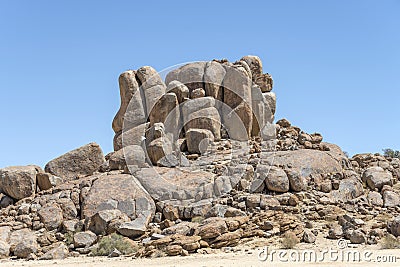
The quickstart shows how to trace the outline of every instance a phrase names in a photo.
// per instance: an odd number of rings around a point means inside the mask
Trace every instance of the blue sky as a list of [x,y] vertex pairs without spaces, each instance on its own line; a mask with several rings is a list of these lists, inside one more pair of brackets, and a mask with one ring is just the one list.
[[258,55],[263,61],[264,70],[272,74],[278,99],[276,118],[285,118],[308,132],[321,132],[327,142],[335,143],[351,154],[366,152],[381,152],[382,148],[391,147],[400,150],[400,111],[399,107],[400,91],[400,0],[371,1],[367,0],[303,1],[118,1],[86,1],[2,0],[0,4],[0,88],[1,92],[0,115],[0,166],[36,164],[43,166],[50,160],[70,150],[93,141],[100,144],[106,154],[112,150],[112,120],[119,106],[118,75],[128,69],[135,69],[148,64],[159,70],[183,62],[224,58],[234,61],[248,54]]

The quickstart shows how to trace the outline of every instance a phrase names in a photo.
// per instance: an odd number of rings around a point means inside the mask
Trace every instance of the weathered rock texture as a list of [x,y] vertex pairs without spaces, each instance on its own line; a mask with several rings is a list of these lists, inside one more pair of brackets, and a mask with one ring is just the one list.
[[[332,239],[344,238],[355,244],[378,244],[385,236],[393,238],[400,236],[400,160],[375,154],[358,154],[349,159],[338,146],[324,142],[321,134],[304,132],[284,118],[273,124],[276,103],[271,76],[263,72],[261,60],[255,56],[247,56],[234,63],[223,60],[190,63],[167,74],[165,83],[153,68],[146,66],[134,71],[125,71],[119,78],[121,105],[112,125],[115,132],[114,151],[105,156],[97,144],[92,143],[67,153],[49,162],[43,170],[36,166],[7,167],[0,170],[0,258],[12,257],[30,259],[60,259],[70,256],[86,255],[97,251],[102,238],[119,238],[134,248],[136,257],[154,257],[162,255],[188,255],[192,253],[207,253],[248,242],[273,242],[277,244],[284,234],[307,243],[318,243],[321,236]],[[123,252],[113,247],[106,256],[119,256]]]

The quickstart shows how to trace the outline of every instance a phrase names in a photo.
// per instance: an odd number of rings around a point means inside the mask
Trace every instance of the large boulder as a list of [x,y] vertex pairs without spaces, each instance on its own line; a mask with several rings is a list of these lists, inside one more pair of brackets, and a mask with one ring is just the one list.
[[227,131],[229,136],[231,140],[246,141],[251,137],[253,120],[253,113],[250,105],[246,104],[248,103],[244,101],[237,106],[232,110],[226,106],[223,106],[222,110],[223,124]]
[[[237,65],[233,65],[225,67],[226,73],[223,83],[224,89],[224,103],[232,109],[238,115],[246,129],[247,136],[251,136],[251,132],[253,115],[251,107],[252,101],[252,83],[251,78],[245,68],[241,66]],[[223,116],[223,123],[226,124],[230,119],[229,112],[225,110],[222,112]],[[239,139],[240,141],[243,137]]]
[[245,61],[249,67],[251,71],[252,75],[252,78],[253,82],[256,82],[258,76],[262,75],[263,73],[262,61],[261,60],[258,56],[249,55],[241,58],[241,61]]
[[75,234],[74,233],[73,240],[75,248],[86,247],[88,247],[94,244],[97,240],[97,235],[90,231],[87,231],[83,232],[79,232]]
[[27,258],[32,253],[36,253],[38,249],[37,237],[34,232],[30,230],[25,228],[25,229],[18,230],[11,233],[9,241],[10,246],[10,250],[16,257],[21,258]]
[[252,109],[253,113],[252,132],[252,136],[256,136],[260,134],[260,130],[268,123],[273,123],[274,115],[276,107],[276,98],[275,94],[271,92],[263,94],[258,86],[252,86]]
[[186,101],[184,100],[189,98],[189,90],[186,85],[178,81],[174,80],[174,81],[169,82],[167,88],[167,93],[171,93],[169,92],[175,93],[176,96],[179,103],[180,104]]
[[181,200],[194,200],[196,196],[198,196],[203,199],[210,198],[214,195],[213,184],[215,174],[205,171],[191,171],[186,169],[154,167],[155,168],[144,168],[136,172],[135,176],[151,195],[154,200],[168,200],[172,199]]
[[332,153],[323,151],[307,149],[299,149],[301,150],[287,151],[265,152],[261,153],[262,162],[267,165],[274,166],[280,166],[286,171],[291,171],[295,172],[302,177],[308,177],[314,174],[325,174],[342,172],[342,158]]
[[11,167],[0,169],[0,190],[9,196],[17,200],[25,198],[35,194],[36,184],[36,175],[41,172],[39,168],[35,166],[15,166]]
[[186,132],[193,128],[209,130],[214,136],[215,140],[219,140],[221,137],[221,133],[220,131],[221,127],[221,123],[220,116],[217,109],[213,107],[202,109],[201,110],[191,113],[188,117],[184,119],[184,123]]
[[128,216],[129,218],[134,219],[141,216],[145,218],[147,223],[151,220],[155,212],[155,205],[153,200],[147,192],[136,179],[133,175],[120,174],[122,175],[102,175],[96,180],[94,182],[88,194],[83,201],[81,213],[81,219],[90,218],[100,211],[105,210],[117,209]]
[[114,151],[117,151],[126,146],[135,145],[141,145],[147,129],[149,125],[149,123],[145,123],[140,125],[116,134],[113,141]]
[[220,101],[221,103],[223,100],[223,92],[222,85],[226,72],[225,67],[224,69],[223,65],[218,62],[214,61],[209,61],[211,62],[207,62],[205,71],[204,75],[205,91],[206,96],[210,96]]
[[49,260],[64,259],[68,257],[69,253],[68,247],[62,242],[60,242],[50,250],[45,253],[45,254],[38,259],[42,260]]
[[[116,209],[111,209],[109,210],[102,210],[98,212],[90,218],[90,222],[89,229],[91,231],[97,235],[104,235],[109,234],[115,231],[117,229],[113,229],[113,221],[115,226],[116,225],[124,222],[125,218],[129,218],[125,215],[120,210]],[[134,214],[134,202],[131,203],[127,202],[126,204],[127,208],[126,212],[129,214]]]
[[10,251],[10,246],[6,241],[0,240],[0,259],[6,258],[9,257]]
[[206,129],[190,129],[186,132],[186,136],[188,151],[191,153],[203,154],[207,149],[210,143],[214,142],[214,137],[211,131],[210,131]]
[[180,115],[177,96],[175,93],[171,92],[162,96],[155,104],[153,108],[150,113],[149,117],[150,125],[153,125],[154,123],[161,122],[169,126],[174,127],[171,129],[177,128],[179,123]]
[[204,88],[203,78],[206,65],[206,62],[194,62],[185,65],[167,74],[166,79],[166,84],[170,84],[169,83],[174,80],[177,80],[184,84],[188,87],[190,91],[194,90],[198,88]]
[[91,175],[95,172],[105,163],[105,159],[102,151],[99,145],[95,143],[91,143],[71,151],[47,163],[45,167],[45,171],[52,174],[62,178],[66,181],[72,180],[78,177],[82,177]]
[[276,192],[285,192],[289,191],[289,180],[285,172],[280,168],[273,166],[269,166],[259,165],[257,168],[256,173],[258,177],[258,179],[264,180],[265,183],[268,190]]
[[379,167],[371,167],[367,169],[366,169],[362,177],[363,181],[373,190],[377,189],[380,190],[385,185],[392,185],[393,176],[392,175],[389,171],[385,171],[383,168]]
[[400,198],[399,194],[393,191],[389,190],[385,190],[382,194],[383,198],[384,207],[396,207],[400,205]]
[[339,186],[338,190],[333,190],[331,193],[332,197],[337,201],[341,201],[350,200],[358,197],[362,195],[364,191],[363,186],[360,180],[354,177],[349,177],[351,178],[347,178],[340,180]]
[[145,66],[137,69],[137,77],[141,84],[141,90],[143,91],[146,103],[147,114],[150,114],[152,109],[160,98],[162,96],[166,93],[166,87],[160,76],[155,69],[149,66]]
[[63,221],[63,213],[61,208],[56,204],[47,204],[47,205],[39,210],[38,214],[42,223],[43,223],[45,227],[48,231],[55,230],[59,229]]
[[145,152],[144,152],[142,147],[137,145],[131,145],[123,148],[113,153],[109,156],[109,164],[110,170],[124,170],[127,165],[135,165],[141,167],[145,166],[146,159]]
[[142,97],[136,77],[136,71],[130,70],[123,73],[119,76],[119,84],[120,90],[121,104],[120,108],[113,121],[112,126],[115,133],[121,132],[125,124],[125,129],[131,128],[139,125],[145,123],[147,118],[146,113],[144,107],[144,100]]
[[214,98],[212,97],[201,97],[203,98],[199,98],[186,101],[182,104],[182,113],[184,121],[188,121],[188,119],[189,115],[198,111],[212,107],[215,107],[216,102]]
[[166,137],[160,137],[150,142],[150,143],[147,147],[147,153],[149,158],[153,165],[157,165],[157,162],[161,159],[170,154],[173,152],[172,142]]

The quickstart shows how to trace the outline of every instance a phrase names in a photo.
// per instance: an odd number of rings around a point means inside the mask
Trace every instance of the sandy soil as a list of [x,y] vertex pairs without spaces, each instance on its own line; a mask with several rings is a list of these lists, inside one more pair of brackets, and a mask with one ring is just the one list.
[[[260,252],[264,250],[266,244],[264,240],[259,240],[254,240],[250,243],[233,248],[233,251],[203,255],[199,254],[195,254],[185,257],[180,256],[172,257],[165,257],[148,259],[135,259],[131,257],[110,258],[104,257],[84,257],[70,258],[62,260],[38,261],[10,260],[0,260],[0,267],[23,266],[35,266],[42,267],[59,266],[66,267],[81,266],[98,267],[103,266],[118,267],[137,266],[156,267],[154,266],[167,267],[179,266],[186,267],[201,267],[205,266],[209,267],[232,266],[274,266],[278,267],[283,266],[360,266],[370,267],[381,266],[400,266],[400,249],[392,250],[385,250],[379,249],[379,246],[348,246],[344,249],[338,248],[337,241],[323,239],[319,239],[316,244],[300,244],[293,250],[286,250],[287,253],[293,253],[295,258],[297,254],[301,260],[303,251],[315,251],[320,260],[323,250],[337,251],[340,253],[344,251],[350,252],[350,261],[347,256],[341,257],[341,253],[338,262],[326,255],[325,259],[320,262],[310,262],[309,258],[297,262],[289,260],[288,255],[284,256],[289,262],[281,262],[277,256],[280,250],[271,246],[267,246],[270,253],[269,257],[265,262],[259,259]],[[271,262],[271,253],[275,248],[275,258]],[[359,262],[359,258],[355,257],[351,253],[355,253],[361,257]],[[370,255],[365,258],[364,253]]]

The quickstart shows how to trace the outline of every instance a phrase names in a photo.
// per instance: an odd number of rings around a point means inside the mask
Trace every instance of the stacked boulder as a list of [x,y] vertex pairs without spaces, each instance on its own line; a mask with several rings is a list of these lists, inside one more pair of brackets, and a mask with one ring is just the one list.
[[[271,92],[273,83],[271,75],[263,73],[262,62],[257,56],[246,56],[233,64],[225,60],[215,60],[208,62],[196,62],[187,64],[168,73],[164,82],[156,71],[151,67],[147,66],[140,68],[136,71],[127,71],[121,74],[119,78],[121,101],[121,106],[113,121],[114,136],[114,149],[117,153],[122,155],[121,149],[138,151],[140,146],[147,156],[147,163],[155,165],[162,165],[159,160],[166,161],[162,158],[168,157],[169,161],[184,156],[179,153],[184,152],[191,154],[201,154],[205,152],[209,144],[222,138],[245,141],[249,140],[255,136],[269,136],[268,132],[275,131],[272,124],[276,106],[276,99],[275,94]],[[135,159],[130,165],[145,164],[142,158],[140,163]]]
[[375,244],[386,235],[400,236],[400,160],[375,154],[358,154],[349,159],[339,146],[323,142],[321,133],[308,134],[284,118],[272,125],[276,104],[271,75],[263,73],[260,58],[253,56],[247,56],[234,63],[223,60],[189,63],[168,73],[165,80],[151,67],[143,67],[135,71],[125,71],[119,78],[121,105],[112,125],[115,132],[114,151],[104,156],[99,144],[91,143],[71,151],[49,162],[43,169],[36,165],[0,168],[0,258],[13,257],[29,259],[56,259],[87,254],[117,256],[126,253],[114,247],[106,253],[100,249],[103,237],[125,242],[122,247],[131,247],[137,257],[154,257],[162,255],[187,255],[191,253],[212,253],[216,249],[230,250],[239,243],[248,241],[255,237],[274,242],[284,235],[309,243],[317,242],[318,235],[333,239],[345,238],[354,243]]

